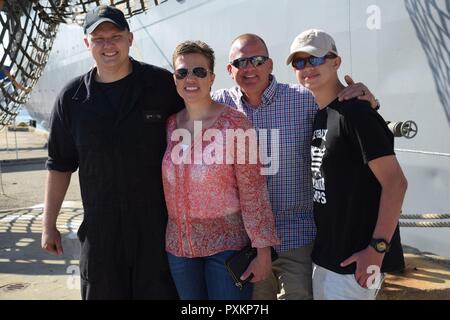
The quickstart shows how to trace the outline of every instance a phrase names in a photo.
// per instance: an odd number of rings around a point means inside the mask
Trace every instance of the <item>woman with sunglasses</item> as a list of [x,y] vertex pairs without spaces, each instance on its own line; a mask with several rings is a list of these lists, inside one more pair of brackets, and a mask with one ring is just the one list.
[[[173,55],[174,79],[178,93],[184,100],[186,108],[169,118],[167,123],[168,143],[162,166],[164,189],[168,211],[168,222],[166,236],[166,244],[171,272],[181,299],[201,300],[232,300],[251,299],[252,284],[248,282],[241,290],[234,283],[225,266],[225,260],[250,243],[257,251],[257,256],[249,266],[243,277],[253,274],[252,283],[265,279],[271,270],[270,247],[278,243],[273,216],[269,202],[265,178],[260,173],[260,163],[237,162],[237,155],[242,147],[246,154],[259,150],[249,150],[249,143],[232,149],[230,164],[227,157],[230,150],[224,140],[216,139],[217,135],[226,136],[228,130],[253,130],[245,116],[238,111],[213,101],[210,95],[211,87],[214,81],[214,52],[206,43],[189,41],[178,44]],[[224,157],[220,158],[216,152],[223,152]]]

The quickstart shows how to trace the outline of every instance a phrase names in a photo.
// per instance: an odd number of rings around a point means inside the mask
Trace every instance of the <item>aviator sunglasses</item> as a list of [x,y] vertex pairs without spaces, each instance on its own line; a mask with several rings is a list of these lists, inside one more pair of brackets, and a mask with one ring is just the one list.
[[239,69],[247,67],[249,62],[251,63],[253,67],[256,67],[261,65],[265,63],[269,58],[265,56],[251,56],[253,57],[243,58],[239,58],[234,60],[230,62],[230,64]]
[[206,77],[209,70],[206,69],[202,67],[196,67],[191,70],[184,68],[177,69],[174,73],[175,77],[179,80],[185,79],[189,74],[192,74],[198,78],[204,78]]
[[328,59],[332,59],[338,57],[334,54],[329,54],[322,57],[318,57],[312,56],[305,58],[300,58],[296,59],[292,62],[292,66],[297,70],[303,70],[306,66],[306,65],[308,61],[310,65],[314,67],[319,66],[325,63],[327,58]]

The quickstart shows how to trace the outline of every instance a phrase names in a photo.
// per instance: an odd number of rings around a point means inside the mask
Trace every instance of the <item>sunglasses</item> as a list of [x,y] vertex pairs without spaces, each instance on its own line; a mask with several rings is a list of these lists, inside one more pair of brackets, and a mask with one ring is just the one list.
[[256,67],[261,65],[265,63],[269,58],[265,56],[254,56],[252,57],[244,58],[240,58],[233,60],[230,64],[239,69],[247,67],[249,62],[251,63],[253,67]]
[[328,54],[323,57],[319,57],[311,56],[306,58],[302,58],[296,59],[292,62],[292,66],[297,70],[303,70],[306,66],[306,65],[308,61],[310,65],[314,67],[319,66],[325,63],[327,58],[328,59],[332,59],[337,57],[336,55],[332,54]]
[[184,68],[177,69],[174,73],[175,77],[179,80],[185,79],[189,74],[192,74],[198,78],[205,78],[207,75],[209,70],[206,69],[202,67],[196,67],[191,70]]

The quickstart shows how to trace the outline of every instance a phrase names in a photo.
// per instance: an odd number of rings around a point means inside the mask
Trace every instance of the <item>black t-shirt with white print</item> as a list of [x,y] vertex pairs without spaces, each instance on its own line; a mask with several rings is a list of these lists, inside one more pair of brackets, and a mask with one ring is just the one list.
[[[336,99],[325,108],[319,111],[315,118],[311,148],[313,185],[314,189],[314,213],[317,230],[317,234],[312,255],[313,262],[318,265],[334,272],[342,274],[350,274],[355,272],[356,263],[344,268],[340,267],[340,263],[355,253],[367,248],[372,237],[377,221],[381,189],[380,184],[368,166],[368,162],[377,158],[389,155],[394,155],[393,136],[382,117],[365,102],[356,99],[340,102]],[[381,271],[386,272],[400,270],[404,267],[403,253],[400,240],[398,225],[391,241],[391,249],[385,255]]]

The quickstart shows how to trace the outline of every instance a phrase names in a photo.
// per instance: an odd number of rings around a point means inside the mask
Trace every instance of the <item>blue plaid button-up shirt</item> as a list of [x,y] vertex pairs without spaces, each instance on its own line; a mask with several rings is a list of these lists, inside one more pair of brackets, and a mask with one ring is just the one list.
[[313,242],[316,232],[313,216],[313,193],[311,173],[311,163],[310,148],[312,136],[312,130],[314,117],[318,109],[313,96],[308,90],[298,85],[291,85],[278,83],[273,75],[271,76],[269,85],[264,92],[262,98],[262,104],[257,108],[252,107],[245,102],[241,90],[237,87],[219,90],[213,94],[213,99],[219,102],[230,106],[246,114],[256,130],[268,129],[268,148],[270,152],[271,136],[271,129],[279,129],[279,169],[276,174],[267,176],[269,194],[275,219],[278,236],[281,240],[281,245],[277,247],[277,251],[285,251],[305,246]]

